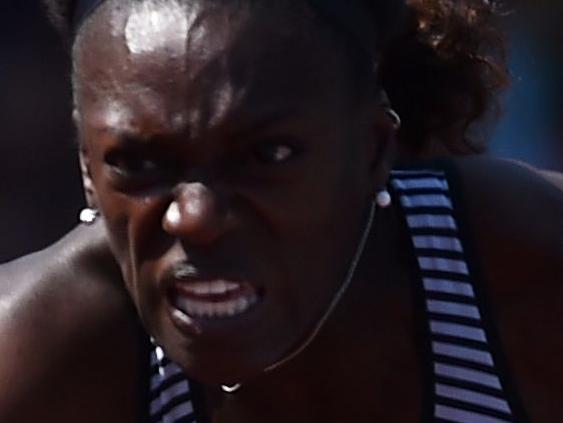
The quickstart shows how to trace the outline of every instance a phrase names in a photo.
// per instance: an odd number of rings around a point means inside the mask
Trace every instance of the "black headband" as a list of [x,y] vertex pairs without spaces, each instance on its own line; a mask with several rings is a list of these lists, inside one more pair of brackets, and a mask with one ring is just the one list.
[[76,34],[82,24],[105,0],[77,0],[72,15],[72,28],[73,34]]

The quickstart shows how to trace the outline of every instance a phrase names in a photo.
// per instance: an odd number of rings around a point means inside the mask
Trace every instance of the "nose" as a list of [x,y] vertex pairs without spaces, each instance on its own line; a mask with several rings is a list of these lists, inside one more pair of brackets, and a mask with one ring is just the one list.
[[183,183],[175,189],[174,199],[168,208],[163,218],[163,229],[172,236],[183,239],[191,243],[203,245],[210,244],[220,238],[228,229],[232,220],[226,209],[220,202],[216,194],[204,184],[199,183]]

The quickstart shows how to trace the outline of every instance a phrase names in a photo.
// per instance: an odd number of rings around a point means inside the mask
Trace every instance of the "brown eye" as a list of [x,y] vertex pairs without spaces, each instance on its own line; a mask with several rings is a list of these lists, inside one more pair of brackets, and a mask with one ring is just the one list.
[[156,175],[165,170],[165,167],[161,161],[145,154],[133,152],[115,152],[107,155],[105,161],[112,171],[119,177],[133,179],[145,179]]
[[281,164],[293,158],[296,152],[295,148],[287,143],[277,142],[264,142],[257,145],[254,149],[254,153],[257,159],[262,162],[268,164]]
[[155,170],[157,166],[155,162],[149,159],[144,158],[140,156],[134,155],[115,155],[111,156],[107,159],[107,163],[113,168],[121,173],[130,174],[140,173],[145,172],[149,172]]

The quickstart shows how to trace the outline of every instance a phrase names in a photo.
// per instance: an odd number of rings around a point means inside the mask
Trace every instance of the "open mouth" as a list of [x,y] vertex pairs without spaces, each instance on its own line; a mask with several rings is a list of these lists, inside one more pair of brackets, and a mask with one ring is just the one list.
[[184,282],[179,282],[174,285],[172,292],[172,304],[179,310],[190,317],[200,319],[225,319],[235,317],[243,314],[249,311],[258,302],[259,296],[257,291],[253,286],[247,283],[218,279],[217,280]]

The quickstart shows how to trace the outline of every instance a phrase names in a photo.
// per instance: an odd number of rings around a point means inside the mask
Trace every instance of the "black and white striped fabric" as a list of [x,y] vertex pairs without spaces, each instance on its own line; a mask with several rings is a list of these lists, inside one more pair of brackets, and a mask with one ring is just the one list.
[[185,376],[182,370],[165,356],[163,350],[158,346],[153,346],[151,353],[150,410],[150,423],[196,423],[196,421],[192,399],[190,383]]
[[491,348],[490,336],[482,317],[482,307],[470,274],[453,209],[448,183],[442,171],[394,171],[391,184],[396,192],[405,215],[421,277],[421,289],[429,338],[429,353],[433,388],[432,396],[435,400],[432,406],[433,422],[482,423],[503,423],[516,421]]
[[[497,423],[516,422],[511,404],[506,393],[490,341],[490,334],[484,323],[482,306],[468,266],[454,213],[448,183],[442,171],[393,171],[391,184],[398,197],[406,219],[415,253],[419,272],[426,327],[428,335],[429,364],[432,376],[431,385],[433,402],[431,422],[475,423]],[[189,382],[179,367],[164,356],[163,349],[154,345],[151,354],[150,421],[154,423],[196,423],[192,391]]]

